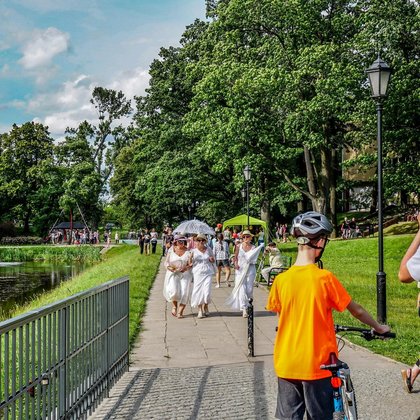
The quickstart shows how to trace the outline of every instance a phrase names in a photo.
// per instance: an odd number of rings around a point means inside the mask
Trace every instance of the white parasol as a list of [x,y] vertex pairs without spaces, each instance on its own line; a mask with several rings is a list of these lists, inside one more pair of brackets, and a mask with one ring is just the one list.
[[195,219],[193,220],[188,220],[183,222],[174,230],[174,234],[179,234],[183,235],[188,234],[196,234],[215,235],[215,230],[205,223],[201,221]]

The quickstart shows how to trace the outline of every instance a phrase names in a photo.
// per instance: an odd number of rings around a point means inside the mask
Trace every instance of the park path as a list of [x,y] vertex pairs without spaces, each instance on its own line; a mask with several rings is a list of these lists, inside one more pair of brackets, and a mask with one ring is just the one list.
[[[140,335],[132,351],[129,371],[120,380],[92,416],[90,420],[119,419],[273,419],[276,402],[276,379],[272,365],[272,352],[275,333],[276,317],[264,310],[268,292],[264,287],[254,288],[255,342],[255,357],[247,357],[247,320],[225,306],[224,302],[232,289],[223,284],[221,288],[213,290],[213,301],[210,306],[211,316],[205,319],[197,319],[196,310],[187,307],[185,319],[177,319],[170,315],[171,305],[164,301],[162,293],[165,269],[162,263],[154,283],[149,300]],[[400,370],[406,366],[352,345],[346,345],[340,356],[350,365],[357,396],[359,416],[363,420],[420,420],[420,392],[419,385],[411,395],[403,391]]]

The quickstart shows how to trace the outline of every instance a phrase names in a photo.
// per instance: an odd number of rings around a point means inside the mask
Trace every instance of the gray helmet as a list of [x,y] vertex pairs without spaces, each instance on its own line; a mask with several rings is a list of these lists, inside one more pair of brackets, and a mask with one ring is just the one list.
[[310,211],[299,215],[294,218],[292,224],[290,233],[296,238],[301,237],[305,237],[309,239],[313,239],[322,236],[328,236],[333,231],[333,227],[329,220],[322,214],[314,211]]

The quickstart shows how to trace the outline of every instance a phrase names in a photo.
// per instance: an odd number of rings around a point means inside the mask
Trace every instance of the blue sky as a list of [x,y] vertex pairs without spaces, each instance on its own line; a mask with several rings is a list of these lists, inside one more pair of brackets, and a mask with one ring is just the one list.
[[29,121],[38,121],[48,126],[53,137],[58,138],[62,136],[66,127],[75,127],[84,120],[95,122],[97,115],[89,102],[93,88],[99,86],[123,91],[129,98],[143,94],[149,80],[148,71],[151,61],[158,56],[160,47],[176,46],[185,28],[197,18],[205,19],[205,0],[0,0],[0,133],[9,131],[13,123],[20,124]]

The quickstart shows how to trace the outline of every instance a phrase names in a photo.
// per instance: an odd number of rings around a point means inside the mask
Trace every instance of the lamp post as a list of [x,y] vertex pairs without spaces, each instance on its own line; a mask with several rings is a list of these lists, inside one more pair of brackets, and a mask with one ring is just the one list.
[[383,188],[382,153],[382,118],[383,102],[386,96],[389,81],[391,74],[391,68],[379,57],[366,71],[370,83],[372,98],[376,101],[377,119],[377,142],[378,164],[377,169],[378,175],[378,265],[379,267],[377,275],[377,320],[381,323],[386,323],[386,275],[383,262],[384,258],[383,253]]
[[243,172],[246,183],[246,189],[247,209],[247,229],[249,229],[250,222],[249,220],[250,216],[249,211],[249,184],[251,177],[252,171],[248,164],[246,165]]
[[241,190],[241,195],[243,200],[242,202],[242,206],[245,207],[245,205],[246,193],[247,195],[246,190],[247,189],[243,188]]

